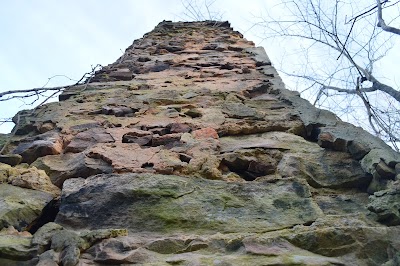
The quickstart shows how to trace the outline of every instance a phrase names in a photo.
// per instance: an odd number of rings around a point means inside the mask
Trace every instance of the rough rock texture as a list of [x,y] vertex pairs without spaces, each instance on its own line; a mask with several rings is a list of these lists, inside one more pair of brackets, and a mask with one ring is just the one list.
[[[287,90],[263,49],[246,40],[226,22],[211,21],[187,23],[175,23],[164,21],[141,39],[135,41],[116,62],[103,68],[86,84],[69,87],[59,96],[60,102],[44,105],[33,111],[20,111],[15,135],[7,148],[8,154],[0,156],[0,264],[5,265],[335,265],[400,265],[400,188],[400,156],[382,141],[359,128],[341,121],[333,113],[315,108],[295,92]],[[5,136],[0,135],[0,146],[7,142]]]

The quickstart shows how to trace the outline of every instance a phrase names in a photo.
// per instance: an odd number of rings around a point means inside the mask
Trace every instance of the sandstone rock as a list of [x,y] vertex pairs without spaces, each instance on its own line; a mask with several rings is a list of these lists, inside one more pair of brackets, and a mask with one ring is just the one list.
[[3,265],[10,265],[7,259],[13,261],[28,261],[36,256],[36,249],[31,246],[31,241],[32,237],[27,236],[9,235],[0,233],[0,262]]
[[229,171],[237,173],[239,176],[248,181],[252,181],[259,177],[277,173],[276,172],[278,163],[281,158],[281,154],[277,151],[278,152],[271,152],[271,154],[266,153],[259,149],[248,149],[244,150],[239,150],[233,153],[224,153],[222,161],[220,167],[227,166]]
[[358,257],[358,262],[350,262],[343,256],[345,264],[368,265],[380,265],[391,259],[388,250],[392,243],[397,246],[398,242],[392,234],[398,233],[398,227],[388,231],[386,228],[377,227],[360,223],[361,222],[350,218],[338,217],[330,220],[326,220],[316,221],[314,226],[305,227],[297,229],[295,233],[293,229],[281,234],[281,236],[295,246],[312,252],[318,254],[330,257],[335,257],[347,254],[353,254]]
[[49,122],[44,122],[46,123],[39,123],[39,125],[37,127],[38,132],[43,133],[45,133],[54,129],[55,129],[55,125],[53,123]]
[[218,139],[218,133],[214,130],[216,129],[210,128],[209,127],[207,128],[199,129],[192,132],[193,137],[196,139],[200,139],[211,138]]
[[51,244],[51,240],[52,236],[56,234],[61,230],[63,230],[63,227],[55,223],[51,222],[47,223],[40,228],[38,230],[33,236],[31,243],[35,246],[37,247],[38,251],[39,254],[44,253],[47,249],[50,244]]
[[18,145],[11,153],[22,155],[22,162],[32,163],[34,161],[39,157],[47,155],[51,155],[58,154],[62,152],[63,145],[63,141],[57,133],[53,132],[49,132],[27,139]]
[[69,266],[74,266],[78,264],[80,255],[80,251],[78,247],[74,246],[66,246],[62,251],[60,255],[60,260],[62,265]]
[[171,134],[172,133],[186,133],[191,131],[191,130],[190,126],[185,124],[179,123],[172,123],[167,126]]
[[181,168],[184,164],[179,158],[179,154],[157,147],[153,147],[142,149],[137,143],[123,143],[119,144],[99,144],[90,149],[88,156],[94,159],[100,159],[110,164],[115,172],[147,172],[172,173],[176,169]]
[[99,128],[94,128],[86,131],[81,132],[76,135],[67,146],[66,148],[66,152],[72,152],[76,153],[81,152],[92,146],[97,143],[110,143],[115,142],[115,141],[112,136],[103,129]]
[[377,221],[378,221],[386,225],[391,226],[400,225],[400,190],[398,186],[396,187],[374,193],[374,195],[370,196],[370,202],[368,205],[368,210],[369,210],[377,215]]
[[[310,193],[305,185],[298,181],[284,181],[273,183],[267,183],[263,185],[251,183],[245,184],[230,184],[225,182],[183,178],[174,176],[125,174],[123,175],[99,175],[89,178],[85,181],[81,179],[69,179],[64,183],[65,191],[56,222],[62,225],[77,228],[97,228],[124,227],[128,228],[133,232],[147,231],[158,232],[170,232],[198,230],[212,232],[236,232],[245,229],[250,232],[259,232],[281,228],[295,224],[313,221],[320,214],[320,210],[310,198]],[[118,196],[120,200],[118,204],[114,204],[110,199]],[[121,218],[116,220],[109,216],[111,212]],[[104,190],[108,191],[106,195],[102,194]],[[225,192],[220,194],[223,186]],[[107,212],[99,211],[107,208]],[[274,199],[273,195],[280,195]],[[203,210],[207,210],[206,216]]]
[[6,155],[0,155],[0,163],[9,164],[7,165],[13,166],[18,165],[22,160],[22,156],[18,154],[10,154]]
[[357,141],[350,141],[348,147],[347,147],[350,154],[352,154],[353,158],[357,160],[361,160],[365,155],[369,153],[371,149],[368,146],[361,143]]
[[241,136],[229,137],[224,137],[220,138],[221,152],[227,152],[234,151],[239,149],[260,148],[268,149],[291,150],[296,152],[307,153],[313,153],[318,152],[322,150],[317,144],[307,141],[303,138],[295,135],[283,132],[269,132],[262,134],[253,134]]
[[361,167],[360,163],[351,158],[347,153],[324,151],[316,153],[310,154],[285,154],[282,160],[279,164],[278,169],[282,176],[293,176],[305,178],[310,185],[314,187],[345,188],[353,188],[366,189],[371,180],[371,176],[366,174]]
[[39,170],[35,167],[23,168],[14,168],[10,166],[4,164],[0,164],[0,178],[1,182],[7,183],[17,187],[32,189],[41,191],[46,192],[51,194],[55,197],[59,196],[61,193],[60,189],[52,184],[51,180],[43,170]]
[[156,134],[154,135],[151,141],[151,146],[155,147],[163,145],[169,148],[171,148],[177,145],[180,141],[182,134],[183,133],[170,133],[172,134],[168,134],[160,136]]
[[40,216],[43,209],[53,198],[51,194],[45,192],[21,188],[6,184],[0,184],[0,197],[1,201],[0,210],[0,229],[10,226],[13,226],[19,230],[25,229],[29,228],[36,219]]
[[381,160],[387,165],[394,168],[397,163],[397,161],[400,161],[400,154],[398,154],[391,150],[387,151],[382,149],[373,149],[361,160],[361,164],[364,170],[367,172],[371,173],[374,168],[375,170],[375,168]]
[[52,250],[49,250],[39,255],[39,260],[37,266],[58,266],[59,260],[59,253],[57,253]]
[[331,149],[339,151],[347,151],[347,141],[343,139],[335,137],[331,134],[328,132],[321,132],[318,137],[318,143],[321,147],[329,149]]
[[115,79],[118,80],[131,80],[133,77],[132,73],[129,69],[125,68],[121,69],[118,69],[110,73],[109,74],[110,77]]
[[381,160],[376,166],[375,170],[382,178],[387,179],[394,179],[394,178],[396,174],[395,170],[387,165],[384,161]]
[[[246,40],[226,22],[176,22],[164,21],[141,39],[134,41],[120,60],[99,70],[87,84],[68,86],[60,96],[62,102],[46,104],[34,110],[24,110],[19,113],[20,123],[6,150],[15,154],[14,166],[0,164],[0,184],[0,195],[0,217],[4,226],[15,225],[19,229],[29,229],[34,235],[8,228],[3,235],[32,239],[30,245],[7,241],[6,259],[0,254],[1,265],[224,265],[398,265],[400,260],[398,191],[400,156],[382,141],[363,130],[341,121],[332,112],[317,109],[295,92],[287,90],[263,49]],[[52,182],[62,189],[62,200],[53,199],[59,192],[44,173],[34,167],[44,170]],[[0,135],[0,147],[11,136]],[[19,164],[19,153],[24,161],[33,164]],[[7,213],[2,216],[2,207]]]
[[242,119],[240,118],[247,118],[249,117],[256,118],[257,113],[254,109],[247,106],[241,103],[227,102],[223,107],[223,112],[229,116],[229,117]]
[[150,146],[152,145],[153,135],[149,134],[142,136],[136,136],[131,133],[127,133],[123,135],[122,139],[122,143],[135,143],[141,146]]
[[100,159],[91,158],[82,153],[71,154],[70,152],[66,154],[54,155],[50,155],[42,157],[36,160],[32,165],[38,168],[44,170],[48,174],[50,178],[52,183],[59,187],[62,187],[63,182],[67,179],[75,177],[80,177],[85,178],[89,176],[101,173],[112,173],[112,167],[106,162]]
[[262,47],[248,47],[250,48],[245,48],[245,51],[251,54],[256,62],[256,66],[272,65],[271,64],[271,62],[265,51]]

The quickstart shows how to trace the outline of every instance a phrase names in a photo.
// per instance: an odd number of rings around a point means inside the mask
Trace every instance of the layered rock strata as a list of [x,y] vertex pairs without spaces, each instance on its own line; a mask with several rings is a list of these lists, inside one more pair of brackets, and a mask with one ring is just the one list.
[[141,39],[135,41],[116,62],[103,68],[86,84],[69,87],[60,95],[60,102],[47,104],[33,111],[20,111],[16,133],[7,149],[9,154],[0,156],[0,264],[5,265],[327,265],[400,265],[400,182],[400,156],[382,141],[359,128],[341,121],[333,113],[315,108],[295,92],[287,90],[263,49],[246,40],[226,22],[209,21],[184,23],[164,21]]

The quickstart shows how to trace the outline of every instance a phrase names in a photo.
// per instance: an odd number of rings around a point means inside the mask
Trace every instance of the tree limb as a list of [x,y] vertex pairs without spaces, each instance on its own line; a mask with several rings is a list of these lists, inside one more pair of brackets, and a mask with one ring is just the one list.
[[380,0],[376,0],[377,2],[377,15],[378,21],[377,26],[381,28],[382,30],[395,34],[400,35],[400,29],[386,25],[386,24],[383,18],[382,10],[382,6]]

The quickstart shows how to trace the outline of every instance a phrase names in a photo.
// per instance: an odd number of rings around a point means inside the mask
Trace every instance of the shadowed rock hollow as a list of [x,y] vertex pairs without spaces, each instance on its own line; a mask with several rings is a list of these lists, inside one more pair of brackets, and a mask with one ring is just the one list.
[[97,72],[88,84],[69,87],[60,96],[60,102],[42,106],[29,115],[23,111],[19,112],[20,122],[5,155],[0,156],[0,265],[318,265],[400,265],[400,156],[382,141],[359,128],[341,121],[333,113],[317,109],[294,92],[287,90],[263,49],[246,40],[226,22],[164,22],[142,38],[134,41],[121,58]]

